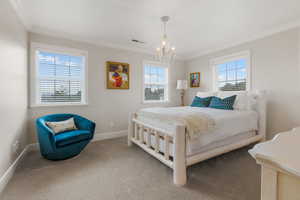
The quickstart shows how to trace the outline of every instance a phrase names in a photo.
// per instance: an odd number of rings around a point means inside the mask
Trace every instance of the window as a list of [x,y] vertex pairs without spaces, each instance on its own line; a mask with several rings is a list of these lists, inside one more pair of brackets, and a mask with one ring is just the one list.
[[39,45],[33,44],[32,50],[34,62],[32,77],[32,106],[55,105],[71,105],[80,104],[78,105],[86,104],[86,82],[85,84],[86,76],[85,72],[86,70],[86,53],[82,52],[54,47],[44,47],[44,45]]
[[149,102],[147,103],[154,102],[152,103],[159,102],[167,102],[168,100],[168,67],[161,64],[162,63],[150,62],[144,62],[143,71],[143,102]]
[[242,52],[220,58],[213,59],[211,62],[212,68],[213,66],[214,76],[214,89],[218,91],[240,91],[249,90],[250,88],[250,54],[247,50],[247,52]]

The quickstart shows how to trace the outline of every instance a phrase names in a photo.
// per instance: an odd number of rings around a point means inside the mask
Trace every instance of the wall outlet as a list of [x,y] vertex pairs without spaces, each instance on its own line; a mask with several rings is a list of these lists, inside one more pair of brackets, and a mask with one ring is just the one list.
[[17,139],[13,144],[12,147],[12,151],[15,153],[17,153],[19,149],[20,145],[20,143]]

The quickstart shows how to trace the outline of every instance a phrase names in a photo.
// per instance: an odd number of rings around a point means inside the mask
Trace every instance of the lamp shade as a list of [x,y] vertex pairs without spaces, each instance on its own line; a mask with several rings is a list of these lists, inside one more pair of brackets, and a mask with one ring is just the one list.
[[183,89],[187,89],[188,87],[187,80],[177,80],[177,89],[182,90]]

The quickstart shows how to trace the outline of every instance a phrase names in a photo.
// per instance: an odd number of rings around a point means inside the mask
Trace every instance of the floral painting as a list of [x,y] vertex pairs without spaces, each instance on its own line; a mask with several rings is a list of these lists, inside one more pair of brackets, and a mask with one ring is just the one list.
[[200,72],[193,72],[195,73],[190,73],[190,86],[191,88],[200,87]]
[[107,67],[107,89],[129,89],[129,64],[127,63],[113,62],[109,61],[106,63]]

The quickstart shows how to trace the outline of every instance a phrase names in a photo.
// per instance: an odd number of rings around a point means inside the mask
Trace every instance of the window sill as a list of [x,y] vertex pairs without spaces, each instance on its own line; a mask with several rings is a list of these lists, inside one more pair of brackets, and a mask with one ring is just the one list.
[[73,103],[68,103],[66,104],[34,104],[30,105],[30,108],[34,108],[49,107],[63,107],[78,106],[88,106],[88,103],[77,103],[71,104]]

